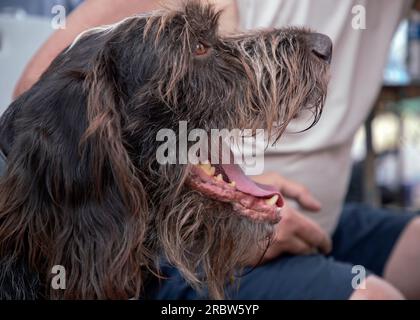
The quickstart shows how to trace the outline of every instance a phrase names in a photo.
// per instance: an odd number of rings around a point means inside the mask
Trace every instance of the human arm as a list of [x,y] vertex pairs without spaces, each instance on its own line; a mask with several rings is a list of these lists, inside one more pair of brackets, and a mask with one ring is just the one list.
[[99,25],[112,24],[128,16],[145,11],[153,10],[159,8],[159,1],[155,0],[88,0],[81,4],[67,19],[66,28],[57,30],[41,47],[31,59],[27,65],[16,86],[13,95],[14,99],[15,98],[30,88],[47,68],[53,59],[76,38],[78,34],[85,30]]

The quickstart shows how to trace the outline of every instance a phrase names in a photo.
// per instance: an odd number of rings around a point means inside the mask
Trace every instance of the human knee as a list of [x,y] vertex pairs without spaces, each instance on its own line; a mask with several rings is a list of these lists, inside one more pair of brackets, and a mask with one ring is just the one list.
[[369,276],[362,282],[358,289],[355,290],[349,300],[403,300],[404,298],[400,291],[393,286],[391,284],[380,278],[375,276]]
[[417,217],[411,221],[407,227],[406,231],[409,233],[412,233],[416,238],[420,239],[420,217]]

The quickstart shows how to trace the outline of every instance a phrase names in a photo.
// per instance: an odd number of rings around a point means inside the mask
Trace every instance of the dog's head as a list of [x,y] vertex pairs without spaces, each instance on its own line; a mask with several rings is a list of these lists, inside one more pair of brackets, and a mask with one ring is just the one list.
[[[186,121],[189,130],[198,129],[209,132],[213,129],[265,129],[278,139],[289,121],[303,109],[313,110],[315,122],[321,111],[326,92],[328,63],[331,56],[331,43],[325,36],[291,28],[222,37],[218,32],[219,13],[211,6],[190,0],[183,9],[132,17],[112,26],[93,29],[83,34],[68,48],[59,55],[35,85],[12,104],[2,118],[0,146],[8,158],[8,169],[0,184],[0,254],[2,266],[0,280],[8,282],[14,265],[22,264],[40,280],[48,297],[83,298],[127,298],[139,295],[141,287],[153,264],[162,258],[177,266],[190,282],[198,285],[206,281],[212,297],[222,297],[225,279],[253,253],[252,247],[269,236],[272,224],[279,220],[278,207],[283,204],[279,193],[269,187],[253,184],[235,164],[172,164],[159,162],[159,133],[163,129],[173,130],[179,145],[180,121]],[[67,289],[63,291],[52,290],[49,283],[52,265],[63,265],[67,272]],[[17,287],[21,282],[10,283],[11,295],[26,296]],[[203,277],[197,275],[199,269]]]

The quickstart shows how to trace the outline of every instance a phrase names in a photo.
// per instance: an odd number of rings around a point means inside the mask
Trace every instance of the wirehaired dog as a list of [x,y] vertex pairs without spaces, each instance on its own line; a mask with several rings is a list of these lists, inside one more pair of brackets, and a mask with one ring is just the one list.
[[[66,299],[125,299],[142,296],[148,279],[158,276],[160,261],[165,260],[178,268],[189,283],[198,289],[207,288],[211,298],[223,298],[225,281],[266,246],[274,224],[278,222],[282,200],[278,192],[267,186],[253,183],[236,164],[162,165],[156,161],[156,134],[161,127],[177,130],[179,121],[188,121],[189,129],[265,128],[273,138],[279,138],[287,123],[303,109],[313,110],[317,121],[325,99],[332,45],[327,37],[301,29],[290,28],[227,36],[218,35],[219,12],[197,1],[190,1],[182,8],[132,17],[110,27],[97,28],[84,33],[55,59],[39,81],[28,91],[11,104],[1,119],[0,148],[7,157],[7,169],[0,183],[0,296],[4,298],[29,299],[37,298]],[[66,290],[55,290],[51,285],[53,265],[62,265],[66,271]]]

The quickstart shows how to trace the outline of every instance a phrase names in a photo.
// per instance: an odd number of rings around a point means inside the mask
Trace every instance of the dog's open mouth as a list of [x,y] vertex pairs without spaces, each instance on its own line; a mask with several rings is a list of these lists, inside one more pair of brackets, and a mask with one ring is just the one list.
[[254,220],[265,222],[276,223],[280,220],[280,211],[284,204],[284,201],[279,191],[274,187],[257,183],[250,179],[237,164],[223,164],[213,165],[209,162],[205,162],[197,165],[193,165],[190,175],[188,179],[188,184],[194,189],[213,199],[224,202],[231,203],[235,211],[242,215]]

